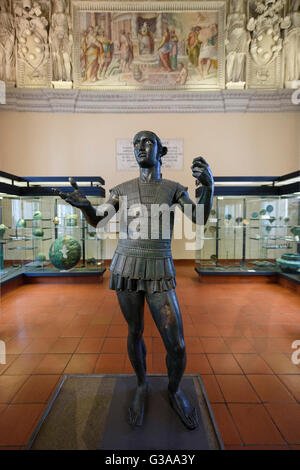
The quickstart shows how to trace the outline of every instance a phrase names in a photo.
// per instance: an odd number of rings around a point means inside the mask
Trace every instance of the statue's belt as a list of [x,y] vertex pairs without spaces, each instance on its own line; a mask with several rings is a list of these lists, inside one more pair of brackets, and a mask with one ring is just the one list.
[[127,240],[119,240],[117,248],[116,253],[128,256],[133,256],[147,258],[167,258],[172,256],[171,249],[171,241],[169,240],[164,241],[158,240]]

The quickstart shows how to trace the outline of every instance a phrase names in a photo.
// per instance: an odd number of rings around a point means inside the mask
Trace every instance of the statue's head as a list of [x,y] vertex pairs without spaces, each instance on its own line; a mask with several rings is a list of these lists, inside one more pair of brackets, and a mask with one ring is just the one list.
[[161,165],[161,158],[167,154],[167,148],[162,145],[161,141],[157,135],[153,132],[149,131],[139,131],[135,136],[133,140],[134,150],[136,160],[140,167],[145,168],[150,168],[156,166]]

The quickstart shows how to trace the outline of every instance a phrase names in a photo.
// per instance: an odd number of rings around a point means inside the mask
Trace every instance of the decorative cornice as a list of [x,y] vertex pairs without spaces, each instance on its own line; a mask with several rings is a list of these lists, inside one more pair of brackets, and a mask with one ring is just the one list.
[[296,91],[287,89],[277,90],[226,90],[191,92],[184,91],[153,92],[145,91],[123,92],[49,89],[28,89],[8,88],[6,94],[6,105],[0,105],[0,111],[37,112],[72,113],[229,113],[236,112],[240,113],[267,112],[300,112],[300,104],[296,105],[292,103],[292,95]]

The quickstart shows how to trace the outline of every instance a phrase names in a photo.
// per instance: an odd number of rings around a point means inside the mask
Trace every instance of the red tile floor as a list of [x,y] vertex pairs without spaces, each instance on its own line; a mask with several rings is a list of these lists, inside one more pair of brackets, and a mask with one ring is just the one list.
[[[300,339],[300,297],[296,293],[277,284],[263,282],[223,283],[201,283],[192,266],[180,264],[177,268],[177,293],[182,311],[187,351],[187,373],[201,374],[226,449],[300,449],[300,366],[291,362],[292,342]],[[101,284],[28,284],[19,287],[1,297],[0,338],[6,342],[7,362],[0,366],[0,449],[23,449],[63,374],[72,373],[133,373],[126,352],[126,326],[119,309],[115,293],[108,289],[108,273]],[[166,373],[164,349],[148,310],[146,308],[144,336],[148,352],[147,363],[149,373]]]

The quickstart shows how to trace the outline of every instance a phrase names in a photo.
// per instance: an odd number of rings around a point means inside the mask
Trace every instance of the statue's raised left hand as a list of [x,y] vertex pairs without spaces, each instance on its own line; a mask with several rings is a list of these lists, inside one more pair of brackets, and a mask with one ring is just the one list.
[[213,187],[214,183],[213,177],[209,166],[205,159],[202,157],[197,157],[193,159],[193,163],[191,167],[193,176],[195,177],[198,183],[203,185],[204,186]]

